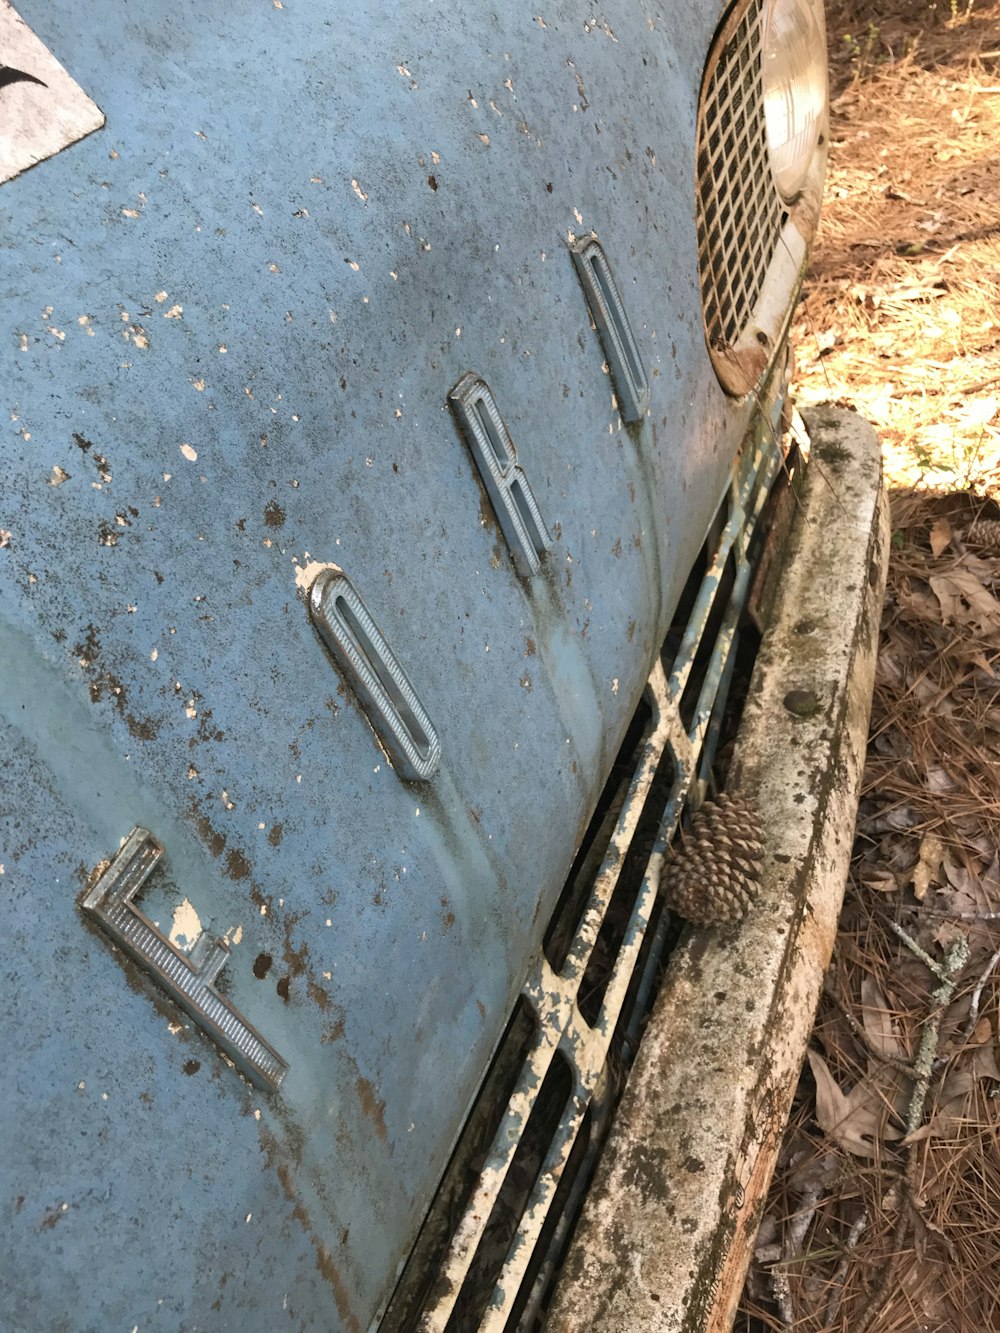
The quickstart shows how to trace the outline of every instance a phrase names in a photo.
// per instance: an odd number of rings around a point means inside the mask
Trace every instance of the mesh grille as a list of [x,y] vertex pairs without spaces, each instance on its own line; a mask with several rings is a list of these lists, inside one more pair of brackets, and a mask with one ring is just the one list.
[[707,67],[698,131],[697,164],[697,238],[705,323],[710,347],[720,351],[737,344],[750,321],[786,217],[771,172],[766,141],[761,72],[761,0],[750,0],[725,26]]

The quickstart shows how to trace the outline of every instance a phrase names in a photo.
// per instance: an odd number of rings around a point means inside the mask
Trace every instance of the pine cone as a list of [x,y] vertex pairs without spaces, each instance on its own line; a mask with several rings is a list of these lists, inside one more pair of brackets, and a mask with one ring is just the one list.
[[691,922],[724,924],[742,921],[757,894],[762,872],[763,846],[761,821],[753,802],[744,795],[722,793],[715,802],[706,802],[694,815],[687,830],[682,832],[664,869],[664,881],[668,889],[668,905]]
[[966,543],[981,547],[1000,550],[1000,520],[982,518],[975,521],[970,525],[965,534]]

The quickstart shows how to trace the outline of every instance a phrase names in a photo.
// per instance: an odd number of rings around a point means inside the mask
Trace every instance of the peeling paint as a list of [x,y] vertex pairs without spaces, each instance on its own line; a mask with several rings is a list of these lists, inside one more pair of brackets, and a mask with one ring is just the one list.
[[339,573],[344,573],[340,566],[332,562],[323,562],[311,560],[304,565],[296,565],[295,572],[295,580],[296,586],[302,593],[307,593],[320,573],[329,570]]
[[195,943],[203,931],[203,926],[196,910],[188,899],[184,898],[182,902],[176,906],[173,912],[172,924],[169,933],[170,942],[177,947],[190,949]]

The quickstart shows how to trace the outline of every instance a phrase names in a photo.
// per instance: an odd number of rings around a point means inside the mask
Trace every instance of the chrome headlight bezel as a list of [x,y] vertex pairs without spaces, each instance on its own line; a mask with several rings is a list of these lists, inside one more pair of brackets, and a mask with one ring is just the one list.
[[785,118],[795,138],[794,177],[783,176],[784,194],[774,168],[774,124],[769,135],[765,117],[765,35],[774,36],[773,12],[781,17],[802,7],[814,14],[823,0],[735,0],[715,35],[706,62],[699,99],[695,161],[695,218],[704,333],[710,360],[724,392],[741,399],[754,392],[784,346],[795,298],[804,272],[809,243],[818,221],[827,156],[826,27],[811,27],[816,86],[822,89],[819,114],[807,122]]
[[785,204],[793,204],[803,190],[815,151],[826,122],[828,94],[826,33],[823,0],[765,0],[762,12],[761,57],[764,118],[771,166],[777,189]]

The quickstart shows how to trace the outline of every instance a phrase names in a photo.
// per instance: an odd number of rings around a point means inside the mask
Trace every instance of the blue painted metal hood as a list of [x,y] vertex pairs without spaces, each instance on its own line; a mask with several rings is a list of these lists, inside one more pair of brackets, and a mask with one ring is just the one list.
[[[699,82],[718,7],[615,4],[587,21],[568,3],[537,15],[521,6],[230,4],[75,5],[22,0],[22,16],[106,115],[105,127],[0,187],[2,254],[0,649],[5,762],[0,847],[7,1046],[0,1174],[6,1206],[1,1302],[8,1328],[368,1328],[383,1309],[542,933],[721,492],[750,411],[721,394],[704,349],[694,236],[693,143]],[[75,898],[135,824],[163,843],[166,861],[143,906],[183,946],[201,926],[230,940],[225,993],[291,1066],[279,1093],[259,1093],[82,917]],[[441,738],[442,766],[429,783],[402,782],[311,624],[305,599],[313,572],[332,563],[346,571],[407,671]],[[489,382],[554,541],[538,578],[519,578],[447,399],[468,370]],[[624,425],[568,245],[594,231],[613,267],[650,381],[650,412],[638,427]]]

